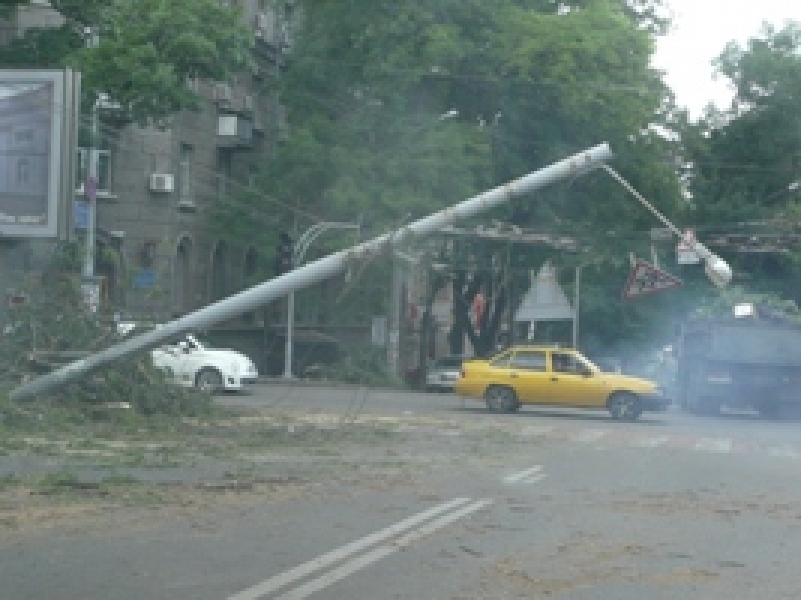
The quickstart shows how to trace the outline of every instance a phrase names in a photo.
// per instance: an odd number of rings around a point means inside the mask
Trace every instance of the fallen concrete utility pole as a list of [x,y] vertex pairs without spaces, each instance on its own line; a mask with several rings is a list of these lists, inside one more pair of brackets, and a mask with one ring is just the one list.
[[468,218],[496,207],[515,197],[543,187],[562,179],[578,176],[601,166],[603,162],[612,158],[612,153],[608,145],[604,143],[428,216],[405,226],[394,232],[388,233],[348,249],[327,256],[170,322],[163,326],[129,339],[83,359],[78,360],[23,384],[12,391],[10,397],[14,400],[26,400],[80,378],[97,369],[129,355],[155,347],[188,331],[204,329],[251,311],[290,293],[317,283],[345,270],[352,264],[375,256],[409,236],[430,234],[458,220]]

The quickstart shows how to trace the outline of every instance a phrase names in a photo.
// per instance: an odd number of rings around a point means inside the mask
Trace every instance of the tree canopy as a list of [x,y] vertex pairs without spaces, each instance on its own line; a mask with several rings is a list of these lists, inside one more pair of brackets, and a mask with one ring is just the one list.
[[[421,216],[606,140],[617,154],[616,164],[632,183],[666,213],[676,215],[681,209],[677,144],[658,133],[672,116],[673,100],[659,73],[649,66],[656,35],[664,28],[659,1],[589,0],[556,3],[543,0],[502,0],[492,3],[470,0],[375,2],[319,0],[298,3],[303,22],[278,86],[288,110],[290,133],[265,173],[263,187],[274,200],[309,210],[325,219],[353,221],[359,216],[383,231],[413,216]],[[624,271],[630,250],[646,251],[649,229],[660,224],[612,179],[599,172],[539,192],[481,220],[498,219],[529,228],[575,235],[589,251],[572,257],[560,256],[562,264],[582,264]],[[588,277],[588,306],[604,311],[609,303],[619,308],[621,280]],[[637,306],[628,306],[632,318],[616,320],[629,332],[645,320]],[[531,260],[545,260],[541,253],[527,254]],[[596,320],[591,307],[587,327]]]
[[[6,47],[0,47],[0,63],[8,67],[75,68],[83,73],[82,87],[90,98],[102,92],[126,110],[130,117],[138,121],[164,117],[184,109],[197,109],[200,97],[186,84],[189,79],[225,80],[249,64],[252,35],[242,26],[239,10],[222,4],[216,0],[54,0],[50,4],[65,18],[62,27],[31,28]],[[6,8],[29,3],[20,0],[3,0]],[[92,43],[91,36],[97,36],[97,44]]]
[[[719,72],[731,81],[736,91],[732,106],[726,111],[710,111],[695,128],[689,128],[684,137],[688,160],[692,167],[693,221],[702,229],[773,235],[792,232],[798,219],[799,187],[801,183],[801,110],[801,23],[789,23],[782,30],[767,26],[744,46],[730,43],[715,62]],[[748,286],[754,292],[772,292],[788,300],[801,301],[801,292],[795,282],[799,274],[798,249],[784,248],[784,251],[730,257],[737,271],[749,277]],[[765,220],[771,224],[766,227],[746,223]]]

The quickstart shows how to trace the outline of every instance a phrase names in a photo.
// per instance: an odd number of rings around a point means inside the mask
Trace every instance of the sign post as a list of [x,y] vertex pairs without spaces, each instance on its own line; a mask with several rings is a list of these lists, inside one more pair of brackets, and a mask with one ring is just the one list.
[[701,258],[694,249],[697,242],[694,228],[686,228],[677,245],[677,261],[679,265],[696,264],[701,263]]

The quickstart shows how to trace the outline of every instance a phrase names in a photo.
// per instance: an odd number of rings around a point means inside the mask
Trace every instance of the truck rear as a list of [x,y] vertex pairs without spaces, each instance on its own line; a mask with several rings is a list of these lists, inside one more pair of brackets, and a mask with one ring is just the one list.
[[688,322],[682,329],[678,346],[677,394],[680,406],[697,414],[717,414],[722,406],[734,409],[753,409],[765,416],[774,417],[779,415],[783,407],[789,405],[801,406],[801,327],[789,322],[771,322],[755,318],[732,318],[728,319],[711,319]]

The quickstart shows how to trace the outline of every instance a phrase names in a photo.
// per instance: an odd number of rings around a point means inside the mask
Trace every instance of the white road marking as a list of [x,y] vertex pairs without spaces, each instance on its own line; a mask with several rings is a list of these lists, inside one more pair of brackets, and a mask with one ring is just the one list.
[[519,481],[542,470],[541,464],[536,466],[507,476],[503,480],[507,483],[514,483]]
[[384,529],[366,536],[322,555],[314,559],[275,576],[229,597],[228,600],[255,600],[284,587],[315,572],[326,568],[354,554],[402,533],[442,513],[456,508],[470,502],[470,498],[458,498],[433,507],[394,524]]
[[524,479],[519,483],[530,484],[537,483],[543,480],[548,476],[544,473],[539,473]]
[[669,441],[669,436],[655,436],[653,437],[646,437],[635,440],[633,443],[634,446],[644,448],[654,448],[663,445]]
[[598,441],[608,433],[608,430],[590,429],[583,430],[576,436],[575,441],[586,443],[590,443]]
[[715,453],[730,453],[733,447],[733,441],[730,439],[708,438],[704,438],[697,442],[695,447],[699,450],[703,450]]
[[365,567],[384,558],[445,526],[485,507],[493,503],[492,499],[484,499],[472,503],[460,509],[443,516],[401,537],[394,542],[381,546],[353,559],[294,589],[278,597],[278,600],[301,600],[360,570]]
[[767,450],[770,457],[785,458],[791,458],[796,459],[801,458],[801,453],[792,446],[790,445],[783,445],[785,446],[772,447]]
[[529,426],[525,426],[521,431],[521,435],[526,436],[543,436],[549,434],[555,430],[555,426],[535,425],[531,425]]

